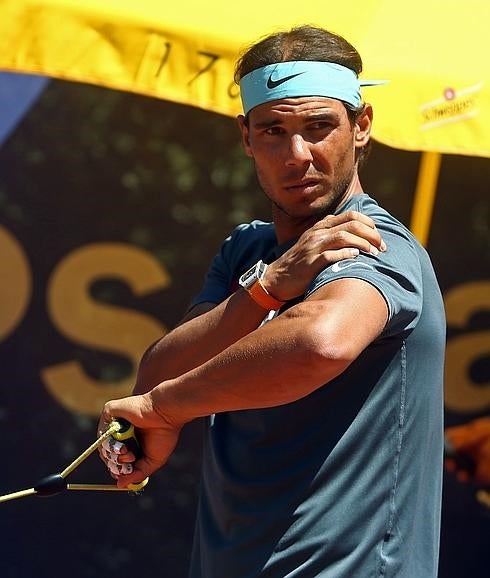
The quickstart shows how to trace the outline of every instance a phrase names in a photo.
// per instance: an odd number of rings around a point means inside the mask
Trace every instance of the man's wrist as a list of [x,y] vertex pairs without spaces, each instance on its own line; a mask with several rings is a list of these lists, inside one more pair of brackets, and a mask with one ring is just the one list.
[[263,283],[259,278],[247,291],[254,301],[265,309],[270,310],[278,310],[286,303],[277,299],[272,295],[268,292]]
[[169,380],[159,384],[152,389],[148,393],[144,394],[148,399],[152,409],[162,420],[163,424],[167,424],[175,429],[180,429],[197,416],[187,415],[186,411],[187,407],[183,402],[181,389],[176,380]]
[[249,294],[255,302],[265,309],[270,310],[278,310],[286,303],[274,297],[265,286],[263,282],[268,266],[267,264],[260,260],[240,277],[239,283]]

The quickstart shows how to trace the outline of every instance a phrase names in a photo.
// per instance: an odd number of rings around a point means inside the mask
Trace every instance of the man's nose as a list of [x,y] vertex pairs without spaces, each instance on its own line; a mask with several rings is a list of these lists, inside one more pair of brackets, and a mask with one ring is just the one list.
[[313,159],[311,152],[310,145],[300,134],[295,134],[291,136],[286,164],[289,166],[297,166],[311,163]]

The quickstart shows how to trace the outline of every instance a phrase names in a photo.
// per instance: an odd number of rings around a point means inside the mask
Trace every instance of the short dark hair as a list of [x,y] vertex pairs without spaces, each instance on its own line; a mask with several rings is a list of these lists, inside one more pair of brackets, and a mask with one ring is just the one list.
[[362,60],[358,52],[347,40],[336,34],[315,26],[306,25],[293,28],[288,31],[277,32],[266,37],[249,47],[240,57],[235,68],[235,81],[238,85],[241,78],[252,71],[273,63],[300,60],[334,62],[349,68],[359,75],[362,70]]
[[[286,31],[281,31],[267,36],[252,45],[242,53],[236,64],[234,78],[236,85],[247,74],[262,67],[280,62],[305,60],[337,63],[354,71],[357,76],[362,72],[363,66],[360,54],[346,39],[339,35],[319,27],[308,25],[302,25]],[[357,118],[363,112],[364,106],[356,108],[344,103],[350,121],[353,126]],[[364,161],[368,152],[369,142],[361,153],[360,160]]]

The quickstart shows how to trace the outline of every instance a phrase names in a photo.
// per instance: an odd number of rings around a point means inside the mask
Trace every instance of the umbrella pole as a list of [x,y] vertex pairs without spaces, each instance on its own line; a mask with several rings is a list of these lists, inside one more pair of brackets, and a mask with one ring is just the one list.
[[412,210],[410,229],[422,244],[426,246],[428,240],[434,205],[441,162],[441,154],[427,151],[422,153],[417,182],[414,202]]

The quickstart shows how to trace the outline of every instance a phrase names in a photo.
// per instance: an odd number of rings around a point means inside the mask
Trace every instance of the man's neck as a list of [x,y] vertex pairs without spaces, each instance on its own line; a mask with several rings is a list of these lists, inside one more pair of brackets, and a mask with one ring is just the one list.
[[325,212],[307,216],[303,218],[295,218],[286,214],[278,207],[273,204],[272,211],[272,216],[275,227],[275,230],[278,246],[294,239],[298,239],[303,233],[327,215],[333,214],[354,196],[360,195],[364,193],[362,186],[356,174],[343,195],[338,200],[335,204],[329,207]]

